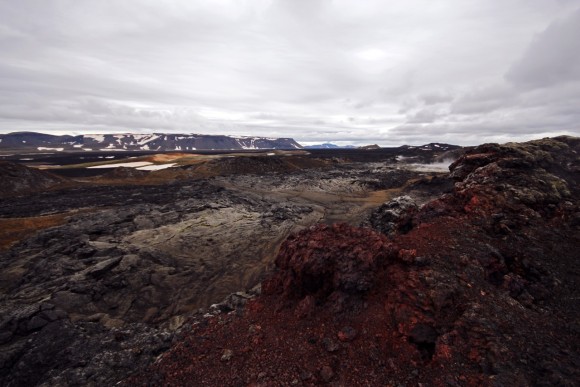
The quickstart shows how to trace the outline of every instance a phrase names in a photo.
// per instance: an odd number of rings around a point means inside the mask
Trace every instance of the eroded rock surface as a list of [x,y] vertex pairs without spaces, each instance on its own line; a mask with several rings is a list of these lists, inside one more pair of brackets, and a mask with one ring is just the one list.
[[[169,182],[143,185],[134,183],[145,174],[123,171],[105,176],[116,184],[106,185],[102,179],[92,183],[88,179],[79,185],[68,179],[69,188],[6,198],[0,204],[0,214],[4,220],[36,225],[29,233],[20,234],[20,242],[0,253],[0,344],[1,360],[0,385],[103,385],[112,384],[149,364],[175,340],[197,324],[207,324],[204,317],[240,309],[255,295],[247,290],[259,283],[272,266],[278,247],[289,234],[320,222],[332,223],[338,220],[357,224],[394,191],[398,192],[408,179],[423,175],[385,162],[363,163],[308,160],[284,156],[283,162],[269,155],[255,160],[246,160],[239,165],[226,159],[207,166],[207,175],[223,174],[217,177],[203,178],[198,168],[180,170],[184,174]],[[363,287],[377,264],[371,264],[366,277],[339,280],[341,292]],[[356,252],[351,251],[342,264],[346,268]],[[228,362],[235,362],[241,352],[235,351]],[[132,184],[122,184],[126,177]]]
[[[227,190],[201,183],[186,187],[174,187],[179,192],[169,193],[163,204],[145,203],[130,205],[122,209],[104,209],[74,217],[65,225],[41,232],[10,251],[3,261],[2,290],[10,295],[12,300],[40,300],[48,295],[59,306],[71,313],[71,318],[83,320],[99,313],[109,319],[133,322],[161,323],[206,306],[237,290],[249,288],[258,282],[267,265],[263,262],[273,255],[278,241],[299,223],[316,221],[321,214],[315,214],[310,206],[291,203],[280,204],[247,195],[243,197]],[[23,255],[27,257],[25,262],[17,258]],[[15,275],[19,268],[21,276]]]
[[405,233],[411,230],[413,226],[412,224],[413,216],[418,212],[418,207],[414,200],[408,196],[401,196],[393,199],[381,206],[371,214],[369,221],[371,227],[379,231],[384,234],[399,233]]

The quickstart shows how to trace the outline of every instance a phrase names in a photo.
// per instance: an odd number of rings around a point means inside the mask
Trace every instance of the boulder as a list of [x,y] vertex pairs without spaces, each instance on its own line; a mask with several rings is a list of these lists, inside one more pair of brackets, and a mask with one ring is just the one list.
[[318,299],[325,299],[334,292],[338,292],[355,295],[364,293],[370,290],[374,284],[377,269],[387,261],[394,256],[393,249],[386,237],[371,230],[352,227],[345,224],[336,224],[332,226],[322,225],[314,226],[289,237],[281,247],[275,262],[279,271],[274,277],[263,285],[263,292],[269,292],[282,291],[286,296],[302,298],[307,295],[311,295]]
[[371,214],[369,221],[372,228],[387,235],[399,233],[404,234],[411,230],[413,226],[412,221],[414,216],[418,210],[418,206],[410,196],[399,196],[389,201],[382,205]]

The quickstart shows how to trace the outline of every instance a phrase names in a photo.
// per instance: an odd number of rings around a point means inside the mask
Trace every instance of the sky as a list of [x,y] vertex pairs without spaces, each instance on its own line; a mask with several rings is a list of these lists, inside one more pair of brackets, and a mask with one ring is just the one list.
[[580,0],[210,0],[0,0],[0,133],[31,131],[58,134],[106,133],[188,133],[291,137],[303,144],[330,142],[341,145],[377,144],[387,146],[441,142],[463,145],[526,140],[565,134],[580,136]]

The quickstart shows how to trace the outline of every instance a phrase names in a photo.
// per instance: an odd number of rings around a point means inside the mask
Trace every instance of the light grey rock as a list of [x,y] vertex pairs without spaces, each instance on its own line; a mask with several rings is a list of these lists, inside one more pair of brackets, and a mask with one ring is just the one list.
[[96,278],[102,277],[105,274],[120,263],[123,258],[121,257],[111,258],[105,259],[96,264],[90,268],[86,271],[86,275]]

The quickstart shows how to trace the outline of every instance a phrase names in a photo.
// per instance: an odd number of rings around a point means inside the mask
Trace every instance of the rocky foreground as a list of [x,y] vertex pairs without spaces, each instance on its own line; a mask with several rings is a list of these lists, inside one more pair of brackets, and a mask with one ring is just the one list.
[[574,386],[580,379],[579,283],[580,209],[580,139],[563,137],[518,144],[488,144],[473,148],[451,166],[451,176],[456,182],[453,191],[418,208],[405,204],[406,199],[385,205],[373,219],[375,225],[383,224],[389,235],[343,224],[313,226],[286,239],[275,261],[277,270],[262,285],[262,295],[249,302],[242,317],[233,312],[195,322],[150,368],[124,381],[125,385],[341,385],[523,386],[527,385]]
[[[580,230],[580,138],[561,137],[518,144],[487,144],[469,150],[451,165],[449,174],[417,172],[397,165],[395,161],[349,162],[332,158],[252,158],[239,163],[229,159],[179,171],[179,178],[165,184],[118,183],[54,181],[56,191],[6,197],[0,204],[1,223],[16,231],[0,240],[0,313],[0,384],[14,386],[47,385],[112,385],[122,380],[123,385],[385,385],[575,385],[580,376],[578,290]],[[107,181],[129,179],[122,172],[106,177]],[[150,173],[158,183],[162,174]]]
[[[226,300],[216,311],[235,308],[256,293],[255,288],[271,268],[279,246],[289,234],[321,222],[331,224],[338,220],[358,224],[366,219],[371,211],[413,179],[430,183],[433,178],[446,185],[448,180],[437,173],[416,172],[394,163],[392,155],[379,156],[383,161],[366,162],[306,155],[282,153],[278,156],[262,155],[210,158],[208,162],[151,172],[119,167],[96,177],[85,177],[76,180],[57,176],[49,172],[11,163],[0,163],[0,175],[4,176],[0,194],[0,385],[110,385],[147,366],[179,339],[177,334],[188,327],[186,320],[203,316],[211,305]],[[442,185],[433,184],[433,192],[438,192]],[[78,168],[76,176],[85,171]]]

